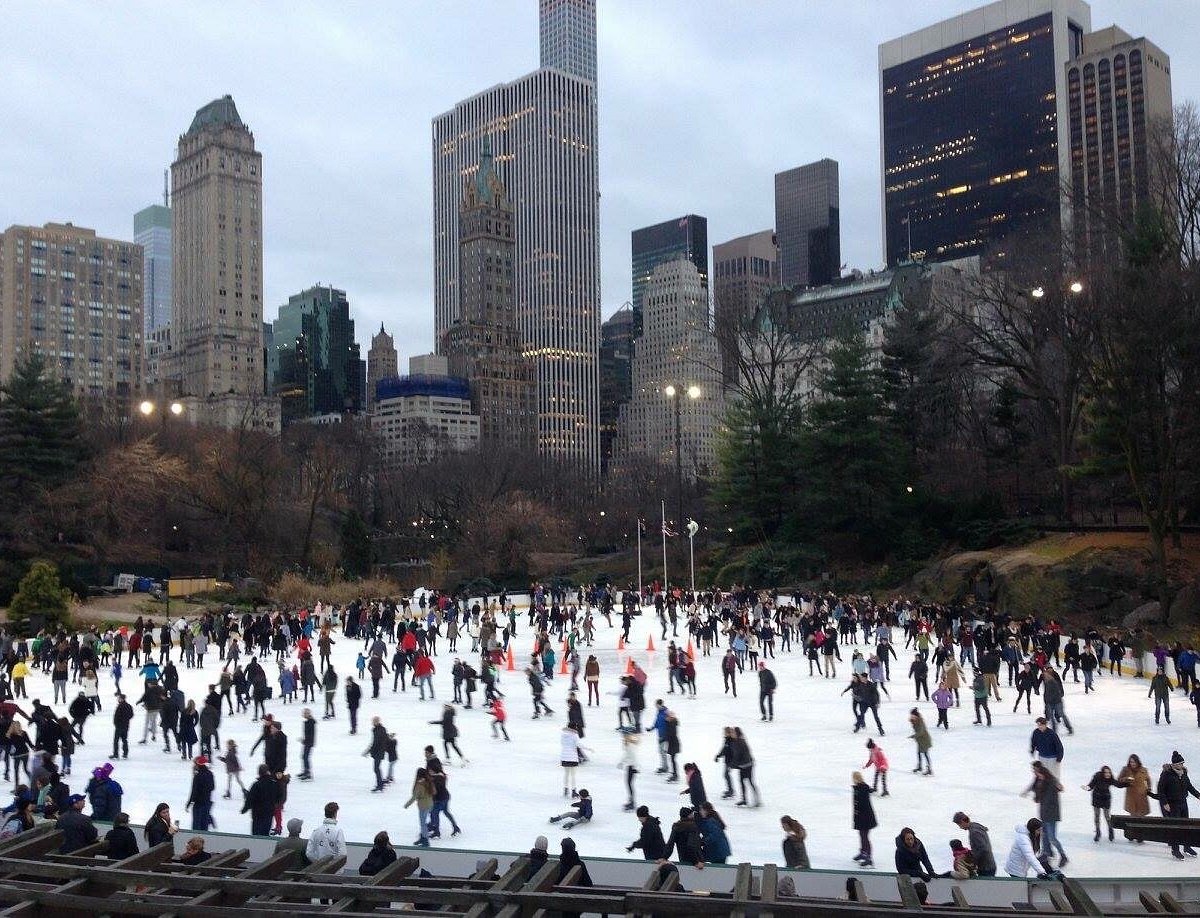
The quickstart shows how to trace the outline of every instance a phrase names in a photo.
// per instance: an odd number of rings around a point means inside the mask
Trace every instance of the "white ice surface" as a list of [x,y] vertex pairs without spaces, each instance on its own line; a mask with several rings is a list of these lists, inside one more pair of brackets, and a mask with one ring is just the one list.
[[[697,699],[667,694],[666,654],[652,610],[633,621],[632,655],[649,673],[645,727],[652,721],[654,699],[661,696],[678,715],[682,748],[678,763],[698,762],[710,795],[727,824],[734,862],[782,862],[778,816],[789,813],[806,825],[813,867],[851,870],[858,846],[851,824],[850,774],[866,762],[865,740],[875,732],[853,734],[849,695],[838,695],[848,682],[850,648],[843,647],[838,679],[810,678],[804,656],[794,651],[768,662],[779,680],[773,723],[759,721],[756,679],[747,670],[736,699],[722,694],[718,652],[697,659]],[[925,700],[919,704],[933,735],[933,777],[912,775],[915,755],[906,717],[913,704],[911,684],[903,679],[912,655],[899,649],[900,660],[893,663],[892,700],[883,698],[884,748],[891,762],[890,797],[873,799],[880,827],[871,835],[878,869],[893,870],[894,837],[910,825],[924,841],[937,871],[949,870],[949,839],[966,837],[949,820],[959,808],[988,826],[1001,872],[1017,824],[1037,814],[1032,798],[1019,798],[1030,777],[1028,742],[1040,698],[1034,697],[1034,716],[1011,713],[1015,692],[1002,686],[1003,703],[992,703],[995,727],[973,727],[969,688],[962,691],[962,708],[950,709],[951,731],[934,730],[936,708]],[[530,693],[520,668],[530,653],[532,633],[522,615],[515,644],[518,672],[501,672],[512,742],[493,739],[481,689],[474,710],[459,710],[460,745],[471,764],[450,769],[451,806],[464,834],[451,839],[446,821],[438,846],[524,851],[543,833],[554,851],[563,832],[547,818],[569,808],[563,796],[558,747],[570,677],[557,675],[545,694],[555,717],[531,721]],[[417,691],[393,694],[387,673],[380,699],[372,701],[367,677],[357,736],[351,736],[339,685],[337,720],[321,721],[321,702],[310,705],[318,718],[313,782],[291,781],[284,818],[303,817],[305,836],[320,823],[323,803],[336,799],[347,839],[367,843],[382,828],[400,845],[416,838],[416,808],[403,809],[426,743],[441,749],[439,726],[429,725],[452,695],[450,669],[454,657],[439,640],[437,701],[419,702]],[[1092,876],[1192,876],[1200,866],[1195,859],[1176,863],[1164,845],[1093,841],[1090,798],[1081,787],[1103,763],[1118,771],[1130,753],[1138,753],[1154,777],[1175,748],[1200,769],[1196,711],[1177,691],[1172,698],[1173,725],[1154,726],[1147,681],[1103,676],[1093,696],[1067,681],[1066,711],[1076,731],[1065,743],[1062,841],[1071,859],[1069,874]],[[598,618],[596,644],[580,653],[595,653],[601,665],[602,705],[584,709],[591,761],[577,769],[577,786],[587,788],[595,800],[594,821],[571,831],[583,855],[622,857],[640,828],[634,814],[621,811],[625,801],[614,690],[628,654],[616,651],[618,632]],[[138,707],[131,729],[130,759],[113,763],[125,792],[124,807],[136,825],[144,823],[159,800],[169,802],[185,830],[191,822],[182,809],[190,789],[190,765],[152,743],[141,746],[142,712]],[[749,810],[722,799],[722,766],[713,762],[725,724],[742,726],[754,754],[763,807]],[[659,759],[653,734],[644,734],[636,798],[661,819],[665,835],[685,800],[683,787],[654,774]],[[104,712],[90,719],[68,783],[81,793],[93,767],[109,759],[113,684],[106,670],[100,674]],[[400,740],[395,784],[374,795],[371,760],[362,756],[375,713]],[[260,731],[247,712],[221,720],[221,739],[237,740],[248,786],[262,757],[248,754]],[[214,763],[217,786],[214,814],[218,830],[249,833],[249,814],[240,815],[241,799],[223,800],[224,768]],[[267,704],[289,735],[289,772],[300,773],[300,703],[283,705],[276,698]],[[221,667],[212,651],[203,670],[179,668],[181,690],[199,703]],[[363,644],[335,634],[334,661],[340,676],[354,675],[354,661]],[[30,698],[51,699],[50,679],[39,672],[27,680]],[[130,670],[122,681],[131,703],[140,696],[140,679]],[[1123,790],[1114,790],[1114,814],[1122,812]],[[470,638],[462,637],[459,650],[470,651]],[[645,650],[651,632],[658,650]]]

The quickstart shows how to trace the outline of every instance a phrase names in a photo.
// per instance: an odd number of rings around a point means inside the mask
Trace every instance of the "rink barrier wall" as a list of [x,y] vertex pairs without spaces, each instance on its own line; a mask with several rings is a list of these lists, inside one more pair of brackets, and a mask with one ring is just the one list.
[[[996,877],[961,881],[937,877],[928,884],[931,902],[950,902],[952,887],[957,886],[973,906],[1011,907],[1015,903],[1051,907],[1050,892],[1062,890],[1059,882]],[[900,902],[895,873],[882,871],[794,870],[779,866],[777,875],[792,877],[797,895],[833,899],[845,899],[847,878],[859,879],[868,898],[881,903]],[[1096,904],[1136,905],[1143,890],[1156,896],[1165,892],[1181,901],[1200,901],[1200,876],[1192,877],[1073,878]],[[495,857],[500,875],[524,853],[476,849],[452,849],[392,845],[399,856],[415,858],[424,869],[439,877],[470,877],[480,861]],[[599,886],[641,886],[658,865],[644,860],[589,856],[585,830],[574,835],[593,881]],[[262,862],[274,854],[278,838],[215,832],[191,831],[181,827],[173,838],[176,854],[182,854],[188,839],[196,835],[205,838],[205,849],[213,854],[240,849],[249,849],[251,862]],[[681,884],[687,889],[726,893],[733,889],[738,865],[707,864],[703,869],[679,864]],[[348,842],[344,872],[354,875],[371,848],[371,844]],[[762,865],[752,867],[756,884],[762,882]]]

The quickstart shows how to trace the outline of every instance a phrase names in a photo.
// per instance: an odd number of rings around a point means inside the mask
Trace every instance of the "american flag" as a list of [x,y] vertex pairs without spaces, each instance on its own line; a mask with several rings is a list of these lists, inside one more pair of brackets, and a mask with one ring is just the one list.
[[666,536],[670,537],[674,537],[678,535],[678,533],[672,529],[668,523],[665,520],[662,525],[662,533]]

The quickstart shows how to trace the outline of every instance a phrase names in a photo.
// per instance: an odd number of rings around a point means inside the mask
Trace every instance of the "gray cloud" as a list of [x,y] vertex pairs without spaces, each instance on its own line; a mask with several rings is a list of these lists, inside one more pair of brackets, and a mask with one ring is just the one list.
[[[537,9],[533,0],[470,0],[165,4],[151,0],[113,4],[5,0],[0,6],[0,124],[0,225],[69,220],[115,237],[132,237],[132,213],[157,199],[176,141],[200,104],[231,92],[264,157],[265,292],[268,318],[289,295],[317,281],[346,288],[364,345],[382,320],[395,335],[402,357],[432,348],[430,118],[465,97],[537,66]],[[827,155],[840,161],[844,261],[867,268],[882,262],[879,207],[877,44],[979,4],[962,0],[916,3],[850,0],[599,0],[602,298],[605,315],[630,297],[629,232],[639,226],[691,212],[708,216],[710,243],[773,225],[773,172]],[[1175,100],[1200,99],[1200,77],[1183,36],[1200,34],[1200,3],[1099,0],[1092,4],[1094,26],[1115,23],[1157,42],[1172,58]]]

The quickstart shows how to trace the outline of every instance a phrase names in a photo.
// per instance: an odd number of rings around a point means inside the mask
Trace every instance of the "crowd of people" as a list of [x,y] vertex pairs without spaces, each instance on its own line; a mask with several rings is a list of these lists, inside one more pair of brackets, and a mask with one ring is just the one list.
[[[875,866],[871,834],[879,825],[872,798],[890,796],[881,704],[914,692],[907,719],[916,775],[933,778],[933,739],[924,711],[936,712],[935,730],[953,730],[966,693],[973,726],[993,726],[992,704],[1013,697],[1013,714],[1040,712],[1029,738],[1032,777],[1022,796],[1032,796],[1038,815],[1016,826],[1003,870],[1011,876],[1050,875],[1070,863],[1057,832],[1062,815],[1064,741],[1075,732],[1065,705],[1067,680],[1092,695],[1100,678],[1147,677],[1156,722],[1169,721],[1172,695],[1200,708],[1197,655],[1191,645],[1157,646],[1139,631],[1103,634],[1091,627],[1074,634],[1054,620],[1013,619],[994,610],[820,595],[785,597],[747,589],[693,595],[677,590],[552,589],[534,585],[523,613],[504,593],[470,599],[435,593],[330,606],[250,612],[211,610],[196,618],[26,637],[0,633],[0,756],[15,793],[0,822],[0,838],[52,819],[64,831],[64,853],[89,845],[99,837],[93,820],[114,823],[106,837],[111,851],[137,850],[114,764],[129,758],[130,732],[141,708],[140,746],[153,744],[191,766],[190,789],[184,806],[194,831],[212,829],[217,766],[225,771],[225,799],[237,784],[251,833],[299,847],[301,820],[284,822],[295,742],[300,747],[298,781],[316,780],[319,723],[341,721],[355,737],[365,690],[378,700],[389,675],[392,690],[436,702],[439,649],[447,656],[451,693],[434,719],[442,744],[411,748],[375,714],[362,756],[371,760],[370,792],[383,794],[399,779],[419,822],[413,846],[440,839],[444,817],[452,836],[463,831],[451,811],[450,766],[471,763],[459,745],[459,712],[482,708],[495,740],[509,743],[507,694],[527,684],[533,720],[558,716],[546,698],[556,679],[567,682],[558,758],[568,810],[549,819],[564,828],[583,828],[597,816],[599,803],[576,780],[589,759],[584,711],[614,696],[625,796],[622,808],[638,819],[638,836],[627,848],[650,860],[697,865],[726,863],[736,841],[708,794],[699,762],[683,761],[684,736],[673,702],[702,704],[711,683],[733,698],[750,683],[761,723],[774,723],[777,655],[803,655],[809,679],[828,680],[850,700],[849,731],[868,734],[864,765],[850,772],[849,810],[860,848],[852,860],[865,869]],[[1097,843],[1115,840],[1110,821],[1114,789],[1124,790],[1123,809],[1143,817],[1156,799],[1163,816],[1187,816],[1189,796],[1200,797],[1177,750],[1156,777],[1133,754],[1117,772],[1103,764],[1082,789],[1090,795]],[[656,619],[666,673],[650,673],[631,659],[625,672],[604,675],[595,647],[601,620],[625,642],[638,615]],[[722,800],[747,809],[762,806],[752,749],[742,726],[726,725],[713,761],[723,769]],[[988,827],[961,812],[946,817],[966,835],[949,841],[947,876],[994,876],[999,869]],[[667,830],[638,798],[641,744],[651,733],[659,755],[655,776],[688,798]],[[72,793],[68,780],[91,718],[112,715],[112,755],[95,765],[82,793]],[[895,839],[894,869],[925,881],[937,874],[917,833],[904,826]],[[782,815],[782,854],[787,867],[808,868],[807,831],[796,817]],[[344,843],[333,802],[305,845],[308,858]],[[162,802],[142,829],[146,845],[168,841],[180,828]],[[228,718],[245,718],[262,730],[247,753],[220,733]],[[180,668],[212,673],[206,691],[188,699],[180,687]],[[353,675],[336,671],[333,649],[341,641],[357,650]],[[288,737],[278,716],[280,705],[300,706],[298,738]],[[374,869],[385,866],[391,838],[381,831],[372,850]],[[518,627],[531,636],[529,655],[515,666]],[[113,683],[111,713],[102,709],[101,677]],[[1173,858],[1196,856],[1190,846],[1170,846]],[[648,706],[650,684],[667,686]],[[187,854],[203,860],[203,839]],[[407,760],[412,782],[395,771]],[[48,681],[53,701],[41,701]]]

